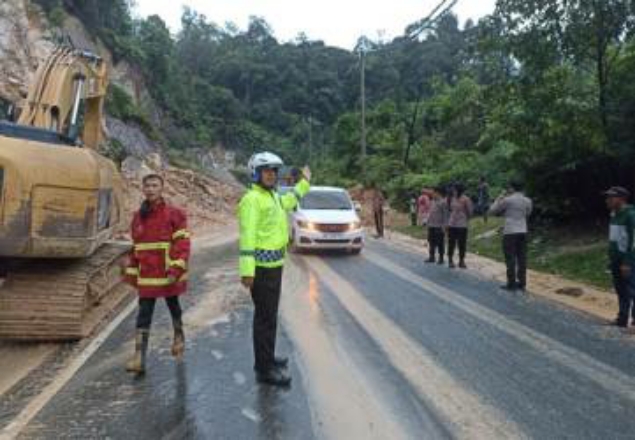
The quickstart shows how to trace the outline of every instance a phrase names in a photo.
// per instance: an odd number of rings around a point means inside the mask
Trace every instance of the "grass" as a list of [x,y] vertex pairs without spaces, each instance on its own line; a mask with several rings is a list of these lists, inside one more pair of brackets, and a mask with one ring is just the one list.
[[[612,285],[609,275],[606,271],[607,261],[607,248],[606,235],[601,228],[594,227],[564,227],[540,228],[532,231],[528,251],[529,265],[531,269],[560,276],[564,278],[589,284],[604,289],[611,289]],[[468,251],[499,261],[504,261],[501,246],[502,237],[499,231],[503,223],[501,219],[494,218],[485,223],[481,218],[471,221]],[[395,227],[397,231],[419,239],[426,238],[425,228],[408,226]]]

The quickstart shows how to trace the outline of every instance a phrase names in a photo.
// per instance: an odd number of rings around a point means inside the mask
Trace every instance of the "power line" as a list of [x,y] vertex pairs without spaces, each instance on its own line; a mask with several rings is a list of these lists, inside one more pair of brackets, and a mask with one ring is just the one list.
[[455,7],[459,0],[442,0],[432,11],[429,15],[418,22],[411,25],[406,29],[407,36],[411,39],[416,39],[421,33],[434,27],[438,22],[441,19]]

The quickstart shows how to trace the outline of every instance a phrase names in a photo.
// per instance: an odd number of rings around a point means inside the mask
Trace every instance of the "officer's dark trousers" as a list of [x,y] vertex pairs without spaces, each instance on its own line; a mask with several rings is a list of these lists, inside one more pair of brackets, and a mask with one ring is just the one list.
[[[139,298],[139,308],[136,327],[142,330],[149,330],[151,325],[156,302],[156,298]],[[165,298],[165,299],[172,318],[173,324],[181,324],[182,314],[182,310],[180,305],[178,296]]]
[[430,255],[430,260],[434,260],[438,251],[439,259],[441,262],[444,258],[445,250],[445,236],[443,228],[432,227],[428,227],[428,240]]
[[449,252],[448,254],[450,261],[453,261],[454,256],[456,247],[458,246],[460,262],[465,260],[467,247],[468,229],[466,228],[460,228],[450,227],[449,230]]
[[616,262],[611,262],[611,271],[615,290],[618,296],[619,308],[617,320],[618,325],[627,326],[630,317],[632,317],[635,322],[635,272],[632,272],[630,278],[625,278],[621,275],[620,268],[620,264]]
[[507,270],[507,282],[508,286],[515,286],[525,288],[527,283],[526,277],[527,267],[527,234],[506,234],[503,239],[503,249]]
[[255,310],[253,322],[253,342],[256,371],[264,372],[273,367],[275,353],[278,311],[281,291],[282,275],[283,272],[282,267],[278,268],[265,268],[257,267],[253,287],[251,291],[253,301],[255,306]]

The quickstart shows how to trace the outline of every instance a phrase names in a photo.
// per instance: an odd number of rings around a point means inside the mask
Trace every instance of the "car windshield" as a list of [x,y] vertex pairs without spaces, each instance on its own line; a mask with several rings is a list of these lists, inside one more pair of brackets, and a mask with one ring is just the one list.
[[348,210],[353,209],[348,195],[344,192],[338,191],[310,191],[302,200],[300,204],[301,208],[307,210]]

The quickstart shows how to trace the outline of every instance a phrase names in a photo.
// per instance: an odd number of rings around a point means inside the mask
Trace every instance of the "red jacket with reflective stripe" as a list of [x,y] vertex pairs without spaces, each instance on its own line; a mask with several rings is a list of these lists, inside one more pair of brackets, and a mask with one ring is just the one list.
[[[141,298],[152,298],[176,296],[185,293],[187,286],[187,274],[190,249],[190,235],[187,229],[187,220],[185,212],[177,208],[167,205],[163,200],[153,205],[148,216],[142,220],[140,213],[136,212],[132,221],[131,232],[134,245],[126,272],[127,280],[138,289]],[[170,277],[175,278],[177,282],[170,282]]]

